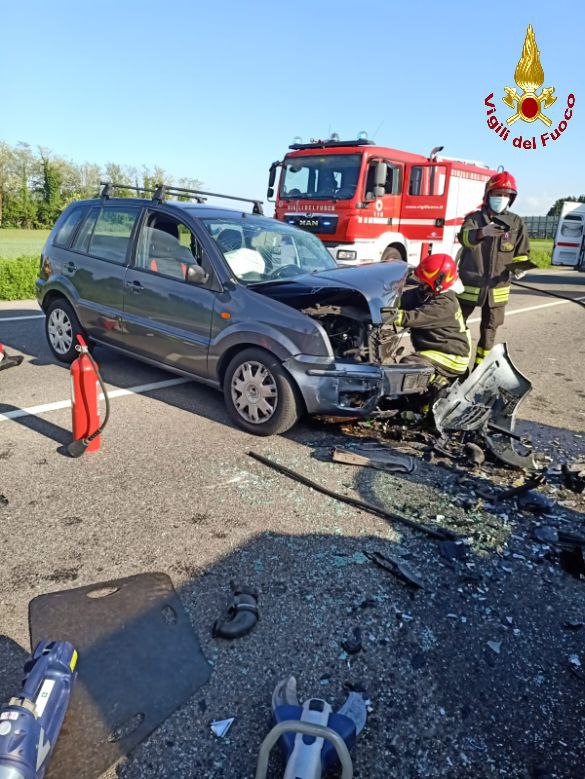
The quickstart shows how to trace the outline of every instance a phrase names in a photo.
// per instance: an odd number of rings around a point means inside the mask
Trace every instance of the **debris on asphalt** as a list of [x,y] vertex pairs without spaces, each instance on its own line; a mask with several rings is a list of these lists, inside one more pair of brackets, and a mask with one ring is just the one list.
[[564,623],[564,627],[569,630],[576,631],[581,630],[585,626],[585,622],[581,620],[566,620]]
[[496,498],[499,501],[506,500],[520,495],[544,484],[546,480],[546,476],[544,473],[540,473],[526,480],[522,483],[500,493]]
[[472,464],[476,466],[480,466],[484,463],[486,458],[484,450],[477,444],[473,442],[467,442],[465,445],[465,451],[468,461]]
[[448,540],[438,542],[439,551],[442,557],[450,563],[456,562],[463,562],[467,559],[468,549],[466,545],[461,541],[456,542]]
[[401,473],[410,474],[414,469],[414,459],[410,456],[395,452],[380,444],[376,443],[372,444],[365,443],[354,447],[334,447],[332,451],[332,461],[339,463],[365,467],[370,467],[393,473]]
[[487,646],[496,654],[500,654],[501,648],[501,642],[492,640],[491,640],[487,642]]
[[559,540],[559,533],[556,528],[548,526],[538,526],[533,528],[532,533],[533,538],[543,544],[556,544]]
[[252,589],[242,586],[236,587],[232,582],[233,598],[222,618],[218,619],[214,624],[212,630],[213,637],[220,637],[229,640],[242,637],[251,632],[259,620],[258,601],[258,594]]
[[560,564],[564,571],[570,575],[578,579],[585,575],[585,562],[582,545],[577,544],[567,544],[560,550],[559,557]]
[[365,550],[364,553],[375,565],[391,573],[406,584],[415,588],[423,588],[423,583],[419,574],[415,571],[404,561],[396,557],[385,555],[377,551],[372,552]]
[[213,720],[210,725],[211,730],[216,737],[221,738],[225,737],[235,720],[235,717],[222,720]]
[[543,514],[551,512],[555,505],[553,501],[546,496],[533,490],[529,490],[521,493],[517,496],[517,501],[519,509],[529,511],[536,514]]
[[9,505],[9,501],[4,494],[0,494],[0,509]]
[[581,494],[585,491],[585,461],[580,461],[576,462],[563,464],[562,468],[563,480],[564,486],[576,493]]
[[569,662],[573,667],[577,668],[581,668],[581,661],[578,655],[576,654],[571,654],[569,657]]
[[363,648],[361,628],[355,627],[350,636],[340,643],[345,652],[350,655],[354,655],[360,652]]
[[372,503],[338,493],[325,487],[298,473],[254,451],[249,451],[248,455],[259,462],[314,490],[339,501],[376,515],[390,522],[403,524],[416,531],[421,532],[433,538],[440,539],[455,539],[458,537],[452,531],[442,528],[431,528],[400,515],[387,511]]

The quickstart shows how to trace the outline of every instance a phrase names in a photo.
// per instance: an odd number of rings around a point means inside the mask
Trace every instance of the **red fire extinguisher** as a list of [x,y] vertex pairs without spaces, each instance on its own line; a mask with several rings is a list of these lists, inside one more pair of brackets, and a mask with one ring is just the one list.
[[[77,335],[78,344],[75,349],[79,352],[79,357],[70,366],[71,381],[73,441],[66,447],[70,456],[79,457],[87,451],[97,451],[100,447],[100,436],[107,423],[109,416],[109,402],[106,390],[100,374],[98,365],[90,353],[87,345],[82,335]],[[100,425],[98,387],[103,391],[106,409],[103,421]]]

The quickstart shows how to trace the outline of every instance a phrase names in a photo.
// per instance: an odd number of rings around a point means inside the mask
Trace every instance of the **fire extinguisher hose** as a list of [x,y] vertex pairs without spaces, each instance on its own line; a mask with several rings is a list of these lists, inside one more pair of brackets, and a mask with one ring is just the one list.
[[86,437],[72,441],[67,447],[67,451],[70,456],[76,458],[84,454],[85,451],[92,441],[102,433],[108,422],[110,414],[110,404],[108,394],[97,364],[88,349],[85,353],[89,359],[95,372],[104,398],[105,406],[105,411],[104,418],[99,427],[92,433]]

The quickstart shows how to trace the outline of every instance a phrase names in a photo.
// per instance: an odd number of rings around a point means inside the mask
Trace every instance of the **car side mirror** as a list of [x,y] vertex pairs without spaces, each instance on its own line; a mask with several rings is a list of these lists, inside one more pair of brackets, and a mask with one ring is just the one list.
[[192,284],[201,285],[206,283],[209,277],[207,272],[199,265],[190,265],[187,270],[187,282]]

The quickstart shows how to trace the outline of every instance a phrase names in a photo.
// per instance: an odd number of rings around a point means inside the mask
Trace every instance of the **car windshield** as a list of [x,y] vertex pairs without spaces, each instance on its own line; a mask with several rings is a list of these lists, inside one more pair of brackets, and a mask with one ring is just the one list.
[[355,193],[359,176],[362,154],[325,154],[321,155],[302,156],[285,159],[279,197],[283,199],[329,199],[340,200],[353,198]]
[[243,283],[250,284],[283,280],[300,274],[332,269],[338,266],[318,238],[301,230],[267,218],[249,216],[245,218],[218,218],[202,220],[224,257],[234,275]]

